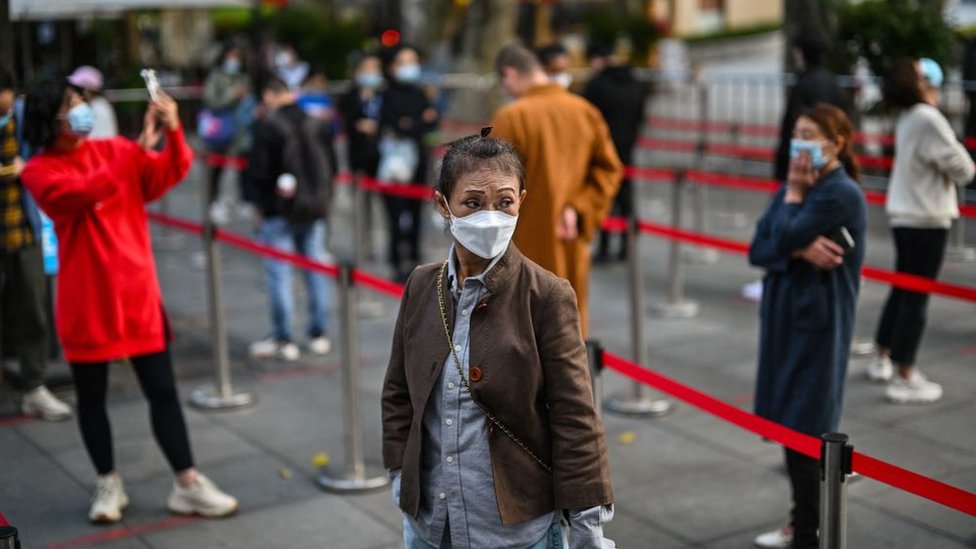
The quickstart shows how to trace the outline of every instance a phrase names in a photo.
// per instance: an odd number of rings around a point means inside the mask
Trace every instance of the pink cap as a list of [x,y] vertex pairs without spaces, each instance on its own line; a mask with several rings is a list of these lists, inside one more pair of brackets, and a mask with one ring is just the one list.
[[101,91],[103,84],[103,77],[101,72],[94,67],[85,65],[77,68],[72,74],[67,77],[68,82],[77,87],[90,91]]

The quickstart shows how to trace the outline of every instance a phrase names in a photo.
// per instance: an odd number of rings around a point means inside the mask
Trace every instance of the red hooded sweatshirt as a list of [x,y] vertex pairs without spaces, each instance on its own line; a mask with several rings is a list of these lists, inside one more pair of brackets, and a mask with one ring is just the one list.
[[163,351],[167,345],[161,293],[157,278],[145,207],[183,179],[191,166],[193,154],[184,139],[182,129],[167,132],[167,145],[161,153],[146,151],[128,139],[85,140],[71,152],[43,151],[30,159],[22,174],[22,181],[54,223],[59,243],[60,270],[56,301],[57,331],[68,361],[74,363],[100,362]]

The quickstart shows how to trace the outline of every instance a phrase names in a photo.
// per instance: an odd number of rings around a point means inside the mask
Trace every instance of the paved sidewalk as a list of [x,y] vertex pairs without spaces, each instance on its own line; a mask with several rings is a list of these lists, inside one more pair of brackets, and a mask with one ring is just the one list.
[[[85,519],[94,476],[74,422],[51,424],[16,418],[17,394],[0,388],[0,510],[20,529],[25,548],[68,547],[155,548],[263,547],[360,549],[400,547],[400,517],[385,489],[368,495],[342,496],[322,492],[314,483],[316,455],[329,455],[328,473],[342,471],[343,451],[341,379],[337,351],[321,360],[304,358],[296,364],[256,363],[246,357],[247,344],[269,333],[261,262],[250,255],[224,248],[225,307],[236,384],[259,394],[258,406],[239,412],[207,414],[186,409],[195,454],[201,469],[243,502],[239,515],[219,522],[169,517],[163,506],[172,480],[150,435],[146,407],[133,377],[124,365],[113,366],[110,406],[119,467],[133,502],[121,526],[90,526]],[[780,448],[678,402],[674,414],[651,420],[606,416],[618,514],[606,533],[623,548],[745,548],[759,532],[780,526],[787,517],[789,497]],[[920,361],[933,378],[945,384],[947,396],[935,406],[897,407],[883,403],[883,389],[863,380],[864,359],[852,359],[843,426],[858,450],[976,492],[976,305],[934,297]],[[757,306],[738,297],[740,286],[759,275],[738,256],[722,256],[716,264],[688,264],[687,295],[701,303],[701,314],[694,319],[665,321],[648,317],[646,334],[652,368],[750,410],[756,364]],[[864,478],[850,485],[849,548],[976,548],[976,519]],[[204,271],[200,268],[198,240],[155,232],[159,273],[177,337],[174,349],[183,396],[209,379],[211,368]],[[379,473],[379,395],[397,301],[372,295],[361,316],[362,390],[368,467]],[[629,357],[627,277],[623,265],[594,269],[592,331],[611,351]],[[713,191],[709,199],[716,209],[710,232],[748,240],[752,226],[730,227],[721,212],[733,206],[754,219],[767,197]],[[654,238],[642,238],[648,304],[661,298],[665,287],[667,244]],[[868,263],[891,268],[891,246],[879,209],[872,208]],[[871,334],[887,288],[865,283],[857,330],[861,337]],[[667,185],[641,184],[641,211],[651,219],[667,221]],[[333,251],[341,255],[349,250],[348,189],[341,189],[332,228]],[[189,217],[198,215],[199,172],[169,198],[171,212]],[[943,279],[976,286],[973,264],[950,263]],[[427,230],[426,258],[435,261],[447,252],[441,230]],[[628,390],[631,383],[610,372],[605,377],[607,395]],[[247,223],[235,222],[233,230],[248,231]],[[72,391],[61,390],[60,395],[72,401]]]

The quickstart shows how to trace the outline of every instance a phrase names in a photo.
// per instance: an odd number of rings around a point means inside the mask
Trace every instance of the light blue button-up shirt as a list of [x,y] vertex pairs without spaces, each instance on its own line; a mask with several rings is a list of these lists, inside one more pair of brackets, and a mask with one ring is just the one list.
[[[408,518],[414,531],[428,543],[438,547],[448,534],[453,548],[460,549],[524,549],[539,541],[558,518],[558,512],[548,513],[525,522],[508,525],[502,524],[495,493],[487,429],[489,421],[462,385],[453,353],[448,356],[436,385],[437,391],[430,399],[423,418],[424,442],[421,469],[421,498],[418,519]],[[484,279],[502,256],[495,258],[482,275],[466,278],[462,288],[457,285],[456,257],[452,247],[449,257],[447,281],[456,308],[452,346],[470,383],[469,367],[470,320],[476,306],[489,295]],[[603,539],[602,528],[613,516],[612,505],[569,512],[571,547],[614,548],[613,541]]]

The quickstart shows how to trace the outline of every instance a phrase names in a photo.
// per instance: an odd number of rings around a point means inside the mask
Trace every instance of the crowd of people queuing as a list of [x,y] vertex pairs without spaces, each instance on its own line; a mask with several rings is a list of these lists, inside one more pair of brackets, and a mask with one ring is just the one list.
[[[513,100],[495,112],[490,127],[450,145],[435,178],[428,139],[441,117],[423,85],[420,51],[410,46],[360,54],[353,63],[351,89],[334,100],[326,77],[288,44],[278,48],[270,71],[252,83],[244,47],[231,42],[219,53],[205,82],[198,134],[209,155],[247,158],[247,169],[237,171],[243,213],[255,221],[257,240],[276,248],[326,262],[329,211],[338,164],[333,142],[341,131],[348,139],[348,164],[355,177],[402,184],[436,181],[435,204],[453,242],[448,256],[423,267],[421,201],[384,195],[391,276],[405,285],[383,391],[383,460],[393,480],[393,501],[402,511],[406,547],[611,548],[602,531],[614,513],[605,435],[590,392],[583,339],[588,331],[588,284],[593,240],[597,239],[596,261],[625,260],[627,241],[614,253],[601,223],[610,214],[635,215],[634,190],[624,174],[640,131],[649,91],[609,44],[593,44],[587,52],[593,75],[577,96],[566,49],[557,44],[534,51],[515,43],[498,52],[495,69],[500,89]],[[65,78],[46,80],[17,97],[13,77],[0,67],[0,299],[3,341],[22,368],[24,412],[54,421],[72,417],[72,409],[43,386],[50,344],[56,332],[73,377],[81,436],[97,475],[89,517],[94,522],[118,522],[129,500],[115,464],[106,404],[109,362],[127,358],[149,403],[152,431],[175,476],[166,505],[174,513],[220,517],[236,512],[239,503],[196,470],[177,392],[169,348],[171,338],[149,239],[145,207],[185,179],[192,160],[176,102],[163,92],[150,102],[137,140],[121,138],[97,68],[84,65]],[[838,428],[866,240],[865,209],[846,98],[820,63],[826,44],[802,37],[796,41],[801,77],[789,99],[774,169],[782,186],[758,221],[748,260],[763,271],[755,413],[815,437]],[[937,106],[942,69],[930,59],[904,59],[886,81],[885,98],[897,110],[896,153],[886,208],[894,236],[897,271],[935,278],[943,261],[949,224],[959,215],[955,186],[969,183],[976,169]],[[936,402],[943,388],[920,373],[916,358],[925,323],[926,295],[892,288],[875,335],[878,352],[867,377],[887,383],[891,402]],[[819,467],[816,460],[785,448],[793,505],[789,525],[756,538],[759,547],[816,548],[818,535]],[[272,334],[249,347],[254,358],[294,361],[302,355],[293,328],[292,268],[270,258],[265,264]],[[315,355],[329,354],[331,287],[325,276],[305,272],[308,313],[305,349]],[[224,224],[234,212],[219,190],[226,171],[218,161],[210,166],[203,209],[210,223]],[[44,227],[58,235],[56,313],[48,311],[51,269],[46,265]]]

